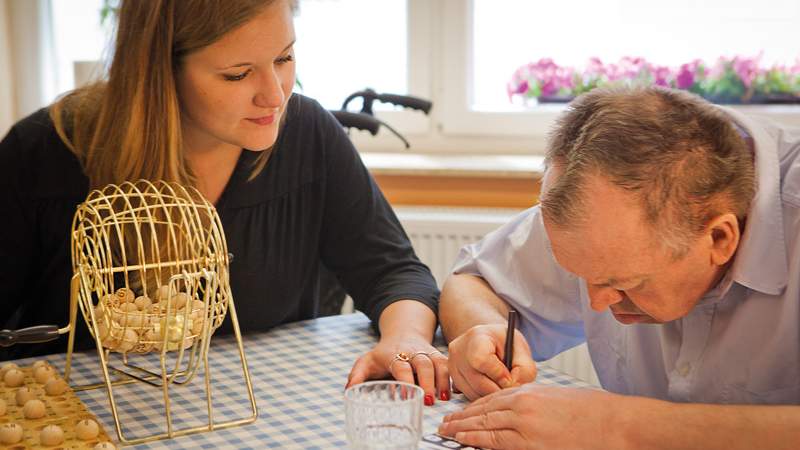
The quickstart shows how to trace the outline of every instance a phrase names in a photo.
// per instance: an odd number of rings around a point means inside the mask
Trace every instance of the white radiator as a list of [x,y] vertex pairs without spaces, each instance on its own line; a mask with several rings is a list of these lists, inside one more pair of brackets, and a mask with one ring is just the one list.
[[[485,235],[508,221],[522,210],[502,209],[423,207],[395,207],[395,211],[409,236],[416,252],[421,261],[429,266],[440,287],[448,275],[461,247],[479,240]],[[600,386],[585,344],[561,354],[543,363],[585,381]]]

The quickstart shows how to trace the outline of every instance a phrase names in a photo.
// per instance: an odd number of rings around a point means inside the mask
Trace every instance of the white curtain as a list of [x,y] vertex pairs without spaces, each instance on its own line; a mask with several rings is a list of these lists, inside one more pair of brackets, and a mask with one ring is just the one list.
[[55,97],[56,91],[51,25],[50,0],[0,0],[0,82],[0,134],[5,135],[9,127],[15,122],[49,103]]
[[13,123],[16,117],[15,110],[15,85],[12,73],[10,37],[9,3],[8,0],[0,0],[0,139],[5,135]]

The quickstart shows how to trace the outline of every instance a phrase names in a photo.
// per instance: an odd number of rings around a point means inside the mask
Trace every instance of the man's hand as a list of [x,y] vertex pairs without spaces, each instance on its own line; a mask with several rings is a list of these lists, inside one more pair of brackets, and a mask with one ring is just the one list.
[[461,443],[469,446],[497,449],[620,449],[626,448],[618,435],[622,430],[620,418],[628,409],[628,398],[598,390],[570,388],[528,384],[518,388],[504,390],[480,399],[458,412],[446,416],[439,428],[439,434],[453,437]]
[[520,385],[535,380],[537,370],[529,347],[522,334],[515,330],[512,369],[510,373],[503,363],[506,326],[499,324],[475,326],[449,343],[449,355],[448,368],[454,383],[454,387],[464,393],[468,399],[473,400],[500,390]]

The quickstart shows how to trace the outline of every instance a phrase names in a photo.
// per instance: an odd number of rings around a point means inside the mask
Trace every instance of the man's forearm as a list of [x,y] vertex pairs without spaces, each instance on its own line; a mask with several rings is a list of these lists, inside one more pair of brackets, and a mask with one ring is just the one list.
[[729,450],[748,449],[800,449],[800,406],[720,405],[673,403],[644,398],[631,398],[635,406],[628,410],[618,431],[624,433],[623,440],[628,443],[628,448]]
[[463,274],[450,275],[443,287],[440,299],[439,316],[445,338],[449,342],[474,326],[480,324],[505,323],[509,306],[495,294],[489,285],[481,278],[476,276]]

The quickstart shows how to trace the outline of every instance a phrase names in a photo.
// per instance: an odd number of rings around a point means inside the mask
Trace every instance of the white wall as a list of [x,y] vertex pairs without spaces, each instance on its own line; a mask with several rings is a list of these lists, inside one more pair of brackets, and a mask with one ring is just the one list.
[[10,44],[11,40],[9,13],[9,0],[0,0],[0,139],[5,135],[15,120],[15,104],[16,100],[14,87],[15,85],[12,73],[11,48]]
[[16,83],[12,85],[14,94],[14,120],[19,120],[51,102],[55,96],[55,73],[53,61],[50,19],[50,0],[0,0],[7,5],[8,31],[10,38],[6,40],[10,49],[11,63],[9,64],[12,76]]

